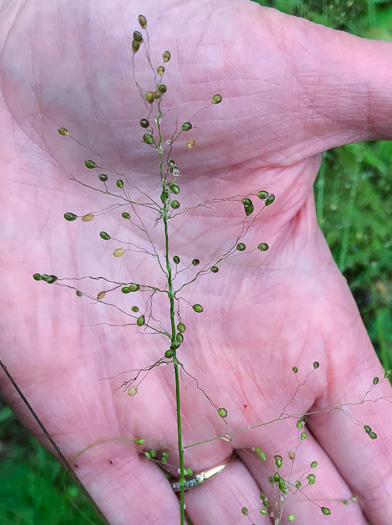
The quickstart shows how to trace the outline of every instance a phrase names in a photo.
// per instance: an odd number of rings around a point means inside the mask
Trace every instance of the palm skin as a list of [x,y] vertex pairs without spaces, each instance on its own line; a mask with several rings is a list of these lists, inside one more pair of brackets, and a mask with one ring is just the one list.
[[[61,277],[97,276],[163,286],[163,277],[154,259],[130,252],[118,260],[111,255],[117,242],[104,243],[97,234],[106,230],[114,237],[145,246],[143,234],[125,226],[118,211],[95,218],[92,223],[66,223],[62,216],[66,210],[81,214],[107,207],[115,201],[69,180],[70,174],[98,188],[97,177],[82,166],[93,153],[57,135],[57,127],[66,126],[75,138],[98,153],[103,165],[129,174],[127,178],[156,199],[160,198],[156,152],[142,143],[139,121],[147,113],[133,80],[129,42],[140,12],[147,16],[153,64],[158,64],[165,48],[173,53],[167,68],[163,128],[172,131],[177,117],[185,122],[216,93],[222,93],[224,101],[198,115],[192,135],[198,146],[187,152],[182,137],[172,151],[180,168],[181,202],[184,207],[206,200],[266,190],[276,195],[276,202],[260,214],[245,241],[250,248],[267,241],[270,251],[242,255],[223,263],[218,274],[204,276],[182,294],[190,303],[203,303],[204,313],[197,316],[185,302],[180,311],[188,330],[178,358],[216,404],[228,410],[227,426],[186,373],[181,391],[184,441],[187,445],[277,418],[293,395],[298,382],[291,369],[297,365],[301,381],[317,360],[320,364],[285,412],[295,414],[328,409],[346,402],[360,402],[375,377],[384,375],[347,286],[334,263],[316,220],[312,189],[323,150],[349,142],[391,138],[390,44],[363,41],[244,1],[183,2],[112,2],[106,1],[69,7],[69,3],[6,2],[0,9],[2,29],[0,125],[4,229],[1,292],[2,352],[0,356],[68,460],[94,441],[107,440],[73,461],[77,473],[112,525],[179,523],[177,497],[158,467],[141,456],[134,440],[143,436],[146,447],[169,451],[172,473],[178,469],[174,377],[170,366],[152,370],[132,399],[116,388],[133,374],[122,372],[147,366],[161,357],[167,345],[162,337],[144,335],[132,326],[112,327],[100,323],[123,324],[129,322],[118,311],[75,296],[74,292],[32,281],[33,272],[53,273]],[[299,523],[385,523],[390,511],[392,417],[389,403],[382,401],[349,407],[349,413],[379,433],[374,442],[339,410],[308,417],[308,438],[298,451],[292,479],[301,475],[313,460],[318,460],[317,483],[304,492],[318,503],[310,504],[301,493],[286,503],[283,521],[294,511]],[[295,448],[298,437],[296,418],[233,435],[234,444],[220,440],[186,449],[185,464],[196,472],[222,463],[235,447],[239,458],[212,481],[186,494],[187,511],[194,524],[241,523],[241,508],[246,506],[254,523],[272,523],[270,518],[259,514],[261,490],[273,497],[267,478],[272,472],[247,451],[259,445],[267,455],[282,454],[286,474],[290,472],[287,451]],[[199,208],[170,222],[171,252],[187,263],[195,256],[205,261],[217,260],[238,234],[244,215],[240,204],[221,203],[210,210]],[[4,375],[1,390],[26,425],[44,442],[43,437]],[[138,54],[135,61],[136,76],[144,89],[151,89],[152,74]],[[163,254],[162,225],[151,223],[156,248]],[[82,281],[76,285],[95,294],[106,286]],[[373,398],[392,395],[386,380],[374,392]],[[355,494],[360,504],[346,506],[330,500],[348,498]],[[323,516],[318,505],[329,506],[333,516]]]

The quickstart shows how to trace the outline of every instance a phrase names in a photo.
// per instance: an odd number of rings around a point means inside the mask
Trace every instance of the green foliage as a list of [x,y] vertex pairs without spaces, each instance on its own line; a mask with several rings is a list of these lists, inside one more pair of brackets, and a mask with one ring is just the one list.
[[306,18],[316,23],[322,24],[339,30],[343,30],[359,36],[369,36],[373,34],[372,38],[386,39],[390,39],[392,35],[392,8],[390,0],[251,0],[263,6],[275,8],[285,13]]
[[73,483],[58,462],[30,435],[26,431],[15,417],[10,409],[2,404],[0,399],[0,484],[1,488],[0,507],[0,524],[5,525],[38,525],[85,525],[91,522],[97,525],[102,523],[79,490]]

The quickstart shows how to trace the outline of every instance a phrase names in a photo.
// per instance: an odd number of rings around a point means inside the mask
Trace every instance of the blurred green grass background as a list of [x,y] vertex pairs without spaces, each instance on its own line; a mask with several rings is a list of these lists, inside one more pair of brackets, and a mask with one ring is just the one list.
[[[320,225],[326,237],[336,262],[347,279],[359,307],[372,342],[385,368],[392,368],[392,176],[391,172],[392,142],[378,142],[346,146],[326,152],[315,187],[317,210]],[[0,399],[0,525],[85,525],[91,521],[96,524],[101,523],[84,497],[58,464],[19,423],[9,408]],[[383,40],[392,40],[392,0],[265,0],[258,3],[338,29],[347,31],[358,36]]]

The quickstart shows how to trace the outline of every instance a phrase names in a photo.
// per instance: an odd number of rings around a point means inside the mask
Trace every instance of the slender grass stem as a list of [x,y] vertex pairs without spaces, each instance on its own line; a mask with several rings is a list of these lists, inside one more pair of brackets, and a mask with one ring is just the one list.
[[344,229],[340,255],[339,257],[338,266],[341,272],[345,271],[346,260],[348,248],[350,231],[354,219],[355,203],[357,192],[359,180],[359,174],[357,169],[354,174],[351,188],[349,197],[349,201],[347,209],[346,223]]
[[[177,436],[180,471],[180,521],[181,525],[185,525],[185,511],[184,488],[185,483],[183,450],[182,441],[181,401],[180,394],[180,380],[178,367],[179,363],[176,354],[176,349],[174,349],[173,362],[175,377],[176,403],[177,427]],[[165,249],[166,271],[168,286],[168,293],[170,305],[171,337],[171,341],[173,344],[176,340],[175,313],[175,296],[173,291],[172,274],[172,270],[169,257],[170,252],[169,245],[168,218],[168,208],[170,200],[169,195],[164,199],[164,204],[162,218],[164,226],[165,244]],[[163,159],[161,146],[162,142],[161,126],[160,125],[162,114],[160,108],[160,103],[158,100],[158,115],[156,119],[158,130],[159,140],[157,149],[160,159],[160,175],[163,192],[166,188],[166,182],[163,173]]]
[[326,164],[325,155],[324,153],[317,180],[316,188],[317,190],[317,194],[316,207],[318,219],[320,226],[324,223],[324,198],[325,180]]
[[375,0],[367,0],[368,18],[368,22],[370,27],[374,26],[376,23],[376,11]]
[[[184,525],[185,516],[184,493],[184,484],[185,484],[182,439],[181,409],[180,392],[180,386],[178,366],[178,361],[176,355],[176,349],[173,358],[175,377],[176,399],[177,427],[178,448],[180,468],[180,503],[181,525]],[[172,284],[172,271],[169,259],[169,246],[168,223],[168,208],[168,201],[166,200],[164,207],[163,219],[165,234],[165,252],[168,283],[168,292],[170,304],[171,336],[172,343],[174,343],[176,335],[175,322],[174,294]]]

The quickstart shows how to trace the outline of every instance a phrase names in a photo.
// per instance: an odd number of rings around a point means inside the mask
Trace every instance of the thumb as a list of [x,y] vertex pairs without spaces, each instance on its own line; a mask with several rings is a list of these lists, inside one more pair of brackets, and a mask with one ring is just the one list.
[[371,140],[392,140],[392,75],[390,66],[392,59],[392,42],[378,41],[361,38],[271,10],[268,10],[273,32],[278,38],[282,51],[287,57],[300,102],[306,108],[304,126],[305,140],[312,153],[349,143]]
[[[344,144],[372,140],[392,139],[392,74],[389,65],[392,58],[392,43],[364,39],[267,8],[246,0],[237,0],[227,4],[226,0],[209,0],[201,16],[206,20],[184,24],[189,35],[195,26],[193,42],[198,44],[192,48],[192,58],[199,67],[182,68],[181,79],[188,87],[194,83],[200,93],[200,75],[211,85],[215,83],[230,100],[227,106],[229,111],[222,118],[236,123],[237,149],[249,155],[263,155],[263,160],[281,165],[290,165],[307,157]],[[230,139],[223,128],[220,132],[221,140],[214,151],[217,156]],[[190,19],[192,11],[187,3],[186,14]],[[236,162],[245,160],[236,158]]]

